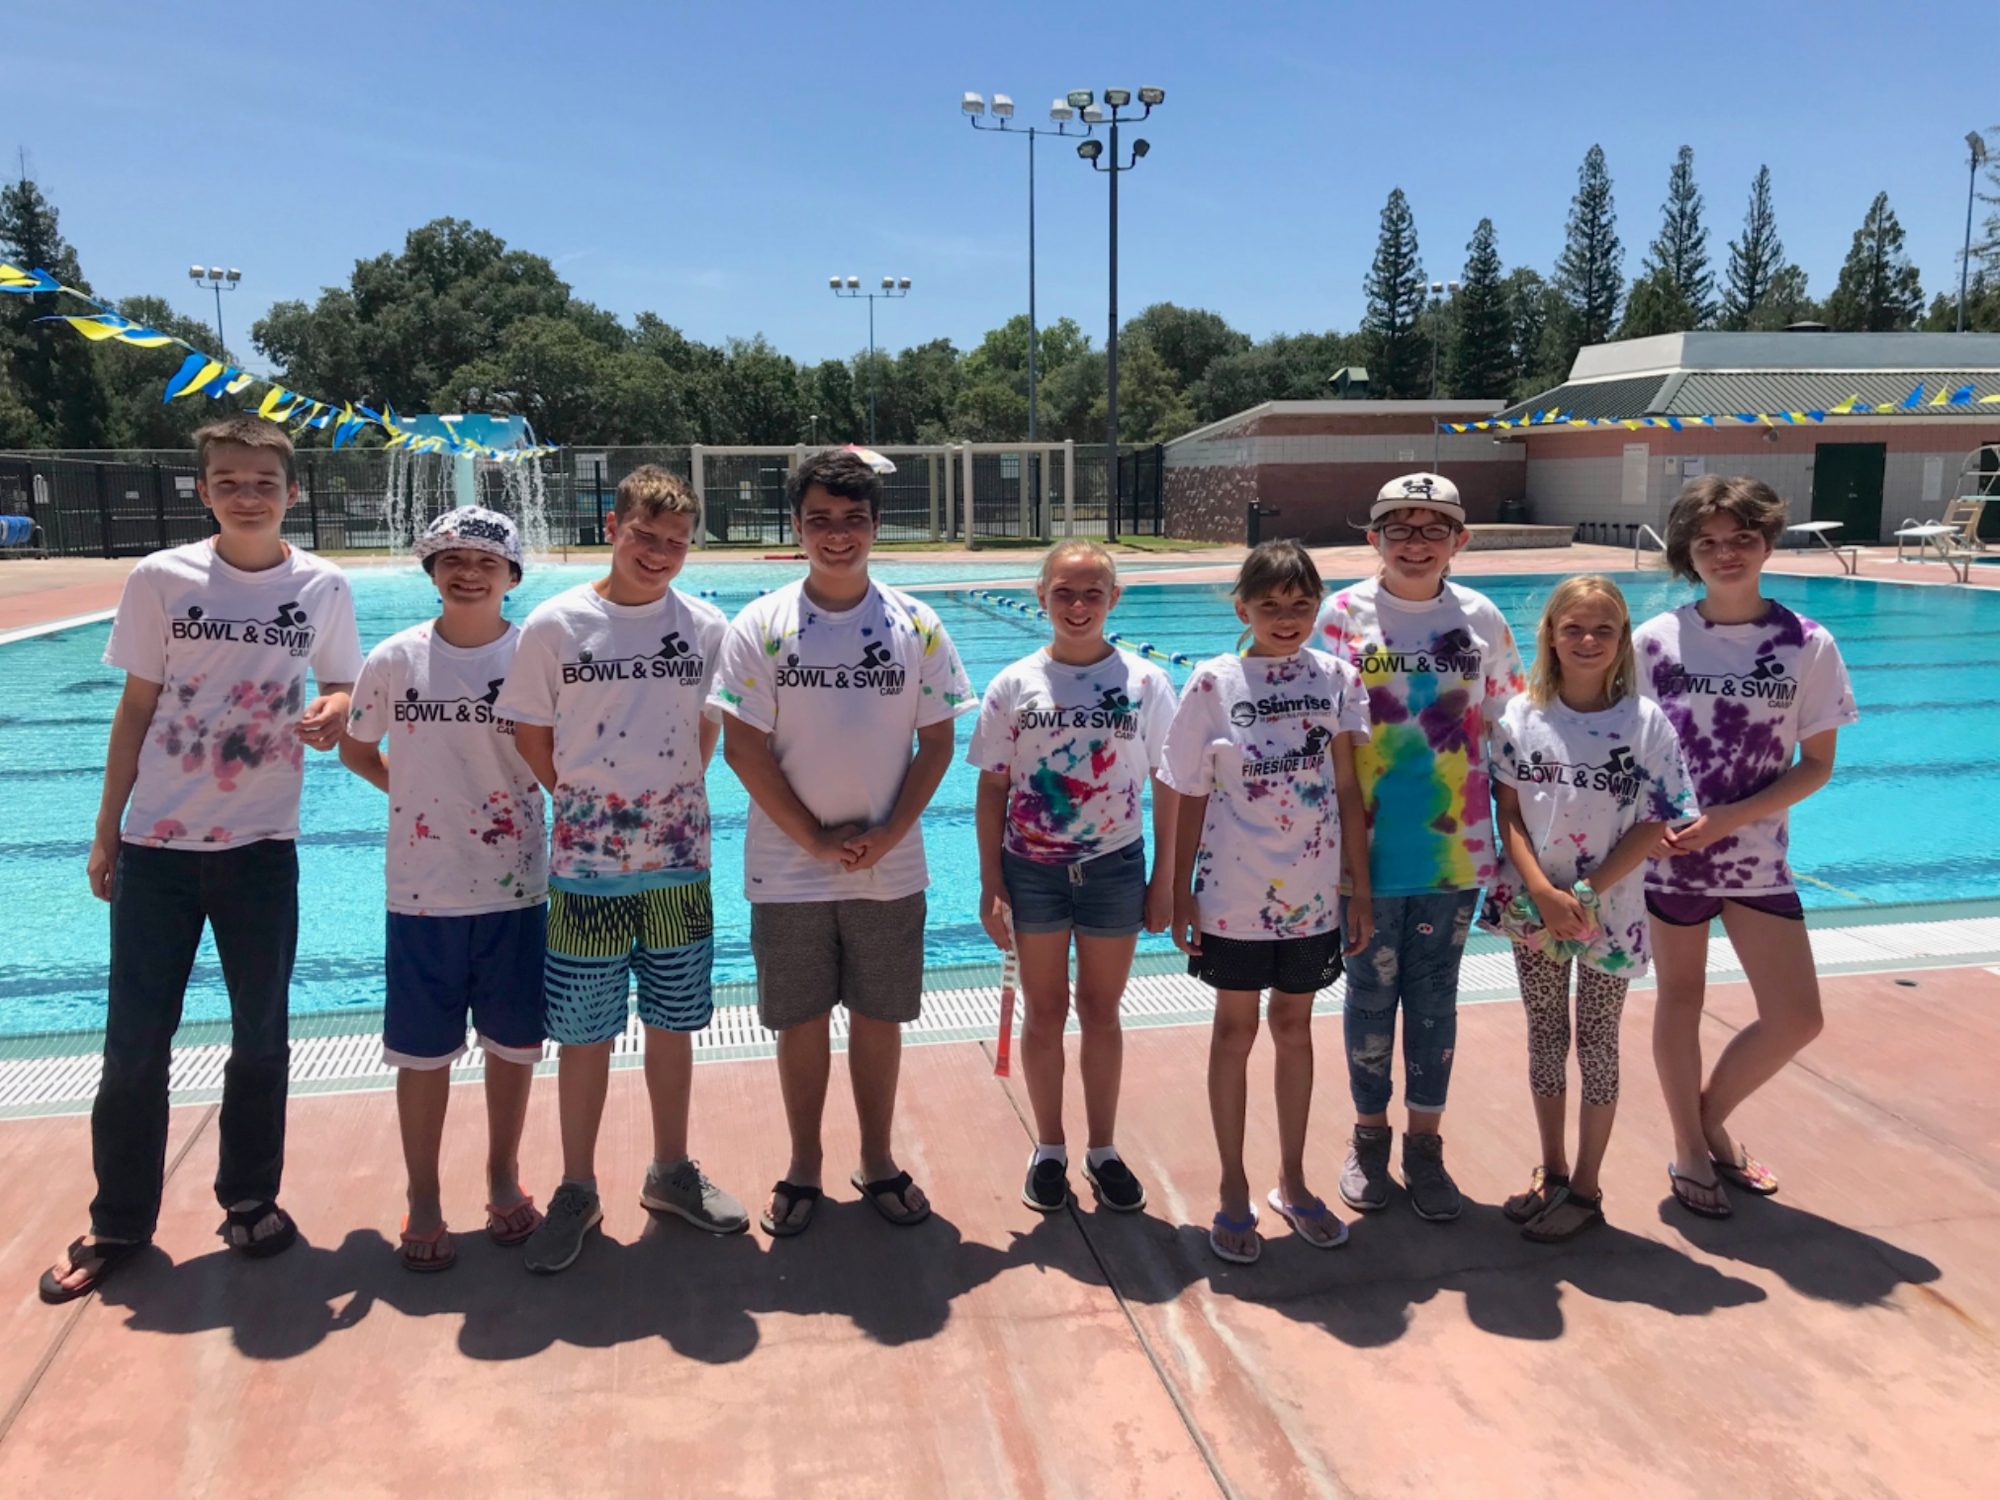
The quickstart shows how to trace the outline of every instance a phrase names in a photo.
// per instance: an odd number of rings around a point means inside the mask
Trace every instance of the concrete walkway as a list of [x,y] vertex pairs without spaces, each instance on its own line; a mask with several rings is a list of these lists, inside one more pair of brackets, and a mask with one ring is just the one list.
[[[1152,1193],[1146,1214],[1031,1214],[1017,1199],[1030,1138],[1017,1080],[995,1080],[986,1046],[955,1042],[908,1051],[899,1124],[901,1156],[938,1204],[929,1224],[895,1230],[840,1185],[801,1240],[710,1239],[636,1205],[646,1132],[641,1078],[616,1074],[600,1152],[606,1231],[568,1274],[543,1281],[480,1237],[481,1109],[474,1085],[457,1090],[448,1138],[447,1211],[465,1233],[458,1267],[435,1278],[403,1273],[392,1257],[401,1182],[392,1097],[380,1092],[295,1099],[286,1193],[308,1242],[267,1264],[236,1261],[213,1238],[214,1107],[177,1108],[159,1247],[94,1299],[55,1310],[36,1301],[34,1277],[86,1220],[88,1123],[78,1115],[0,1123],[0,1163],[19,1205],[0,1233],[0,1493],[181,1495],[1231,1496],[1988,1495],[2000,1441],[2000,976],[1971,967],[1829,979],[1827,1034],[1744,1111],[1739,1127],[1786,1187],[1720,1225],[1691,1219],[1665,1196],[1665,1127],[1647,1056],[1650,996],[1634,994],[1625,1031],[1626,1096],[1605,1179],[1611,1226],[1564,1250],[1524,1244],[1495,1206],[1523,1184],[1535,1155],[1518,1006],[1470,1006],[1462,1017],[1448,1155],[1471,1203],[1456,1225],[1424,1225],[1398,1200],[1333,1253],[1311,1250],[1273,1224],[1257,1267],[1225,1267],[1204,1246],[1216,1172],[1203,1097],[1204,1028],[1129,1032],[1122,1146]],[[714,1178],[751,1199],[781,1171],[785,1153],[774,1069],[760,1061],[698,1069],[694,1139]],[[1318,1022],[1321,1077],[1308,1170],[1330,1197],[1346,1124],[1337,1017]],[[529,1118],[527,1184],[544,1198],[556,1175],[555,1091],[540,1081]],[[1260,1191],[1276,1170],[1266,1047],[1259,1046],[1249,1156]],[[841,1183],[857,1149],[843,1087],[829,1106],[829,1183]],[[1711,1051],[1751,1014],[1741,986],[1720,986],[1710,1002]]]

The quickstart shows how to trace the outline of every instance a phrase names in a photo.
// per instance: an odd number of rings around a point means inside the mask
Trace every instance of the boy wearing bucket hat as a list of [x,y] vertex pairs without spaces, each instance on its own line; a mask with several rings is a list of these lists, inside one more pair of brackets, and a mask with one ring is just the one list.
[[1440,1128],[1452,1068],[1460,961],[1481,888],[1498,868],[1489,783],[1488,737],[1508,702],[1526,688],[1519,651],[1504,617],[1487,597],[1448,581],[1449,562],[1468,541],[1459,491],[1442,475],[1418,472],[1389,481],[1371,507],[1367,540],[1381,558],[1377,575],[1334,593],[1319,615],[1319,647],[1355,665],[1369,696],[1371,733],[1354,754],[1368,822],[1374,929],[1369,945],[1348,962],[1344,1026],[1356,1126],[1340,1184],[1341,1198],[1356,1211],[1378,1210],[1389,1202],[1392,1076],[1397,1010],[1402,1009],[1406,1126],[1402,1154],[1404,1183],[1414,1212],[1430,1221],[1449,1221],[1461,1213],[1461,1195],[1444,1166]]
[[397,1102],[409,1188],[399,1259],[411,1271],[432,1272],[450,1268],[456,1254],[440,1203],[439,1159],[453,1064],[467,1049],[468,1009],[483,1055],[489,1131],[486,1232],[498,1245],[520,1244],[542,1220],[519,1184],[518,1151],[534,1068],[543,1053],[542,970],[546,924],[546,851],[541,788],[516,747],[514,724],[494,708],[519,644],[520,631],[502,616],[504,598],[522,577],[519,532],[507,515],[465,506],[440,514],[417,544],[415,553],[439,592],[440,615],[383,640],[368,656],[357,681],[340,760],[390,797],[384,1061],[398,1069]]

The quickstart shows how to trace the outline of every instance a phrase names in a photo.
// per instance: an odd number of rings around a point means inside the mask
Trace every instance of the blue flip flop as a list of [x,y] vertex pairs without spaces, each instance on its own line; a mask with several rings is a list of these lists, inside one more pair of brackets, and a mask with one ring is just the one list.
[[[1209,1236],[1210,1250],[1219,1258],[1230,1263],[1246,1265],[1256,1263],[1261,1253],[1261,1240],[1254,1236],[1258,1220],[1255,1206],[1252,1205],[1247,1215],[1239,1221],[1219,1212],[1214,1216]],[[1236,1235],[1249,1234],[1253,1236],[1252,1242],[1257,1248],[1247,1254],[1224,1248],[1217,1239],[1217,1230]]]

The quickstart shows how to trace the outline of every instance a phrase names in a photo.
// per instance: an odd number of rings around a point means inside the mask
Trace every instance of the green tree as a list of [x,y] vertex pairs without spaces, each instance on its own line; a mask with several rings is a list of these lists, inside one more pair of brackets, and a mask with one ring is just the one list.
[[1701,321],[1700,314],[1687,300],[1683,289],[1669,268],[1663,265],[1650,268],[1631,288],[1617,335],[1622,340],[1686,331],[1698,327]]
[[1449,391],[1457,399],[1505,399],[1510,393],[1518,372],[1514,346],[1514,320],[1491,219],[1481,219],[1468,246],[1460,289],[1454,300],[1455,314],[1448,364]]
[[1562,330],[1562,364],[1565,374],[1578,349],[1586,345],[1606,342],[1612,335],[1623,291],[1622,249],[1615,231],[1616,217],[1611,184],[1602,147],[1594,144],[1585,155],[1567,225],[1565,246],[1557,265],[1554,281],[1568,303],[1573,315]]
[[1239,353],[1217,358],[1188,396],[1196,425],[1215,422],[1271,400],[1318,400],[1330,397],[1329,381],[1340,368],[1365,363],[1366,334],[1305,334],[1272,336]]
[[1672,294],[1659,299],[1666,305],[1684,307],[1690,320],[1682,325],[1686,328],[1704,327],[1714,316],[1714,278],[1709,262],[1706,227],[1703,221],[1704,200],[1694,180],[1692,147],[1683,144],[1670,171],[1669,194],[1662,208],[1663,223],[1641,266],[1641,280],[1661,272],[1659,292]]
[[1412,211],[1400,186],[1390,193],[1381,215],[1376,255],[1363,287],[1368,300],[1362,328],[1366,344],[1371,394],[1383,398],[1419,399],[1430,394],[1431,346],[1423,326],[1426,287]]
[[1530,268],[1521,267],[1509,274],[1504,283],[1513,332],[1514,361],[1518,372],[1511,399],[1525,399],[1561,384],[1567,377],[1574,351],[1568,326],[1575,314],[1561,290]]
[[[0,346],[8,360],[15,400],[33,416],[36,433],[51,446],[80,449],[104,448],[111,443],[111,401],[103,383],[96,349],[65,324],[37,322],[43,315],[89,311],[65,298],[47,295],[0,297]],[[26,269],[45,269],[64,284],[86,293],[92,290],[82,273],[76,252],[60,234],[58,210],[26,176],[0,190],[0,257]]]
[[1753,182],[1741,237],[1730,241],[1719,320],[1721,328],[1736,330],[1750,329],[1779,274],[1787,268],[1783,246],[1776,229],[1769,167],[1762,166]]
[[704,441],[740,444],[786,444],[798,442],[805,425],[800,405],[797,366],[759,335],[751,339],[730,339],[717,384],[714,423]]
[[457,368],[450,377],[409,405],[411,410],[458,411],[513,411],[526,417],[542,441],[569,444],[608,441],[601,393],[610,377],[610,354],[578,328],[560,318],[538,315],[515,320],[501,336],[498,348]]
[[1886,192],[1878,193],[1855,236],[1834,291],[1826,303],[1826,321],[1835,329],[1850,331],[1894,331],[1913,327],[1922,314],[1923,303],[1918,274],[1904,250],[1905,234],[1888,202]]
[[1802,321],[1823,321],[1824,310],[1809,294],[1807,273],[1797,265],[1788,263],[1780,267],[1773,276],[1764,296],[1748,319],[1746,326],[1751,331],[1780,331]]
[[[95,346],[100,378],[110,401],[109,432],[112,447],[174,450],[192,446],[192,432],[227,409],[199,397],[163,403],[162,392],[185,358],[186,350],[171,346],[153,351],[108,342]],[[203,322],[177,314],[163,298],[139,296],[122,300],[118,310],[126,317],[208,351],[215,347],[214,331]]]
[[[1121,349],[1125,339],[1144,340],[1159,356],[1171,374],[1177,389],[1183,392],[1193,388],[1216,358],[1248,350],[1252,341],[1247,335],[1231,327],[1221,315],[1204,309],[1183,308],[1169,301],[1150,305],[1121,329]],[[1121,369],[1121,423],[1123,419],[1123,373]]]

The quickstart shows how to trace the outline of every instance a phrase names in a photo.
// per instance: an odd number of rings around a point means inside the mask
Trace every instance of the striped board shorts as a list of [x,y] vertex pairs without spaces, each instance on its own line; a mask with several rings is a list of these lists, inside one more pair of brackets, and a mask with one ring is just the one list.
[[705,876],[695,882],[618,895],[587,895],[551,887],[544,983],[548,1035],[562,1045],[589,1045],[613,1039],[624,1031],[627,1020],[627,997],[636,968],[639,1016],[644,1025],[680,1032],[702,1031],[712,1015],[713,922],[709,879]]

